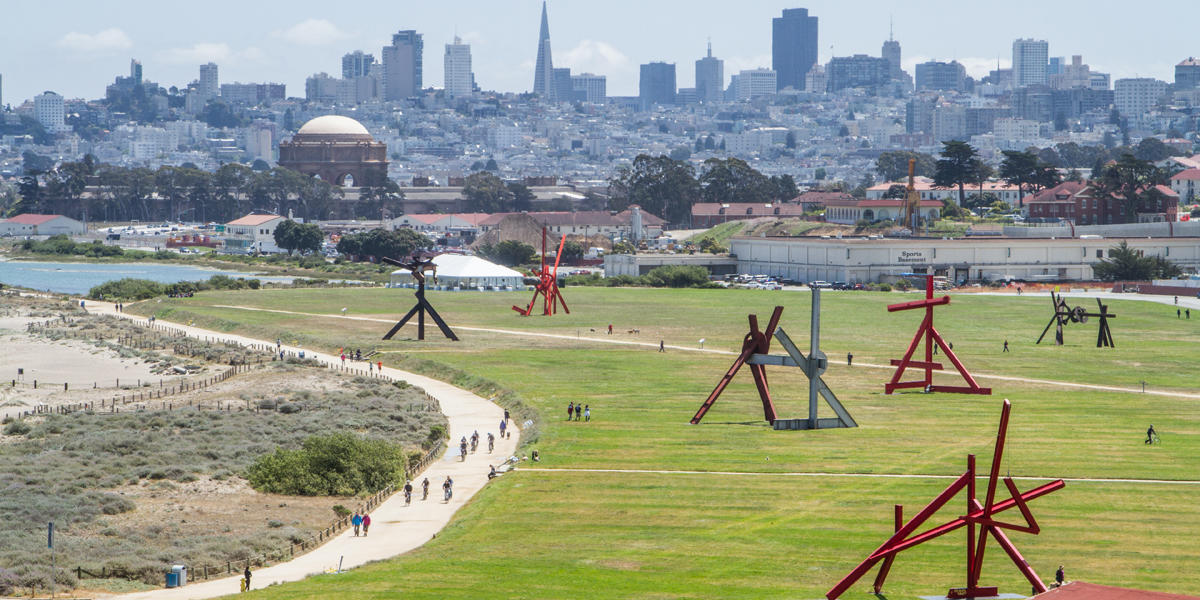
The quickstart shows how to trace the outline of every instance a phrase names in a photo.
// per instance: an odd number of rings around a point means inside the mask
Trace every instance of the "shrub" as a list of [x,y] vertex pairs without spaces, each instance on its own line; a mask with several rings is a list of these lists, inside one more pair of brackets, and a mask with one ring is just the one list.
[[6,435],[25,435],[32,431],[32,426],[23,420],[14,420],[4,426],[3,433]]
[[162,295],[164,291],[163,286],[156,282],[144,279],[130,278],[125,278],[104,283],[90,289],[88,293],[88,298],[96,300],[117,300],[130,301],[143,300]]
[[390,483],[398,483],[404,475],[404,453],[399,446],[383,440],[366,438],[347,433],[339,433],[326,436],[313,436],[306,439],[302,448],[295,450],[277,449],[274,453],[261,457],[247,469],[247,478],[251,486],[260,492],[307,496],[326,495],[351,495],[376,492]]
[[297,403],[287,403],[279,406],[278,409],[279,412],[285,414],[292,414],[300,412],[302,409],[301,405]]
[[337,517],[344,517],[352,513],[351,511],[341,504],[337,504],[332,507],[333,511]]

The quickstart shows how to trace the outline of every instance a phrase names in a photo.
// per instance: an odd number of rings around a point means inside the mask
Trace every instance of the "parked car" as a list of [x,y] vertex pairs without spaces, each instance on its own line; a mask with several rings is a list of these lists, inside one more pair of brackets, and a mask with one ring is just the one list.
[[833,287],[830,283],[823,281],[813,281],[808,284],[810,288],[825,288],[827,289]]

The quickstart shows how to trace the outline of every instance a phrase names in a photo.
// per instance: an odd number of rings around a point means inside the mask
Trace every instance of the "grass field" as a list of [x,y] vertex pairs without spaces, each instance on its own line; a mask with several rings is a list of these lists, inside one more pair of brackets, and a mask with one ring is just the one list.
[[[521,318],[507,307],[528,300],[525,294],[430,293],[431,299],[464,341],[398,339],[379,342],[390,323],[223,308],[240,306],[323,314],[397,318],[413,303],[410,291],[374,289],[274,290],[210,293],[129,308],[209,327],[298,341],[330,351],[343,346],[384,351],[384,362],[403,367],[423,358],[489,379],[515,392],[542,416],[536,443],[548,471],[518,471],[484,490],[437,539],[408,555],[338,576],[321,577],[259,593],[266,597],[387,597],[446,598],[486,592],[505,597],[771,597],[818,598],[888,536],[894,502],[916,511],[947,484],[947,480],[793,476],[793,472],[954,475],[963,471],[966,453],[979,454],[981,470],[988,468],[1001,397],[1015,404],[1004,468],[1012,476],[1200,480],[1200,419],[1195,398],[1065,388],[1026,381],[1049,380],[1198,393],[1189,369],[1200,348],[1200,321],[1176,320],[1173,307],[1134,301],[1113,301],[1115,349],[1095,349],[1096,322],[1068,327],[1066,347],[1032,344],[1049,317],[1047,298],[956,294],[951,305],[939,308],[937,326],[972,372],[1017,377],[1013,380],[981,379],[994,396],[881,394],[890,370],[860,366],[899,357],[920,320],[916,312],[888,314],[884,306],[917,296],[885,293],[825,293],[822,346],[833,363],[825,378],[862,427],[814,432],[775,432],[767,427],[747,372],[739,376],[699,427],[686,423],[732,360],[731,355],[674,350],[657,354],[657,343],[733,351],[746,331],[745,314],[756,311],[764,321],[776,303],[786,306],[782,324],[802,348],[807,347],[808,292],[565,288],[572,315]],[[1137,482],[1069,482],[1066,489],[1032,503],[1044,534],[1013,538],[1044,579],[1063,563],[1071,580],[1200,594],[1200,551],[1194,548],[1200,512],[1189,500],[1198,485]],[[900,556],[885,590],[890,598],[910,598],[962,584],[962,535],[952,535]],[[804,416],[804,376],[774,367],[770,378],[781,416]],[[1029,587],[994,547],[984,579],[1014,593]],[[562,469],[618,469],[722,471],[755,475],[579,472]],[[592,406],[592,423],[566,423],[561,413],[571,400]],[[1141,444],[1150,422],[1160,431],[1162,445]],[[472,330],[468,326],[562,337],[538,337]],[[870,577],[843,597],[866,597]],[[587,338],[641,342],[646,346],[600,344]],[[845,367],[845,352],[855,353],[855,367]],[[1006,338],[1013,352],[1000,353]]]

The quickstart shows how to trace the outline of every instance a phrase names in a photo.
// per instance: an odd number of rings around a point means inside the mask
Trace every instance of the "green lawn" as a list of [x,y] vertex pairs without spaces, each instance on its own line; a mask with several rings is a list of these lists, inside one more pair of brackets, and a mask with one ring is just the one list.
[[[740,374],[699,427],[686,424],[733,356],[594,343],[612,322],[616,339],[687,346],[735,350],[745,332],[747,311],[766,319],[775,303],[787,306],[782,323],[802,349],[807,346],[808,292],[564,288],[572,315],[522,318],[508,308],[528,295],[430,292],[431,300],[451,325],[559,334],[563,339],[460,330],[461,343],[438,339],[378,341],[390,324],[220,308],[227,304],[335,315],[346,306],[350,315],[397,319],[412,303],[411,291],[381,289],[317,289],[217,292],[130,307],[215,328],[299,341],[329,350],[344,346],[382,350],[385,363],[410,368],[420,358],[478,375],[513,391],[542,417],[536,442],[546,468],[658,469],[771,473],[787,472],[961,474],[967,452],[979,455],[981,471],[988,466],[1002,397],[1015,403],[1004,470],[1015,476],[1093,478],[1200,479],[1200,420],[1196,399],[1063,388],[981,378],[995,396],[881,394],[890,371],[858,366],[899,357],[921,319],[917,312],[886,313],[886,304],[917,298],[903,294],[825,293],[822,347],[832,358],[855,352],[854,369],[835,359],[825,378],[861,425],[860,429],[777,433],[766,426],[748,373]],[[551,472],[518,472],[487,488],[437,539],[411,554],[339,576],[321,577],[262,593],[282,597],[353,597],[454,597],[485,590],[503,597],[819,597],[885,538],[891,526],[891,504],[903,502],[911,513],[931,499],[947,482],[921,479]],[[1197,393],[1189,369],[1200,348],[1200,322],[1178,321],[1169,306],[1133,301],[1113,301],[1115,349],[1094,348],[1096,322],[1068,327],[1066,347],[1032,344],[1050,316],[1047,298],[954,295],[952,304],[938,309],[937,326],[972,371],[1028,378],[1151,388]],[[1012,535],[1043,578],[1063,563],[1074,580],[1200,594],[1194,574],[1200,555],[1191,545],[1200,512],[1187,498],[1198,486],[1086,482],[1036,501],[1032,508],[1045,528],[1041,536]],[[909,598],[961,584],[961,535],[953,535],[898,559],[887,589],[891,598]],[[803,416],[806,392],[802,375],[773,367],[770,380],[781,416]],[[986,579],[1016,593],[1029,589],[997,550]],[[566,423],[561,413],[571,400],[592,406],[593,423]],[[1165,443],[1150,448],[1140,442],[1152,422]],[[844,597],[865,597],[870,577]],[[999,352],[1006,338],[1013,352]]]

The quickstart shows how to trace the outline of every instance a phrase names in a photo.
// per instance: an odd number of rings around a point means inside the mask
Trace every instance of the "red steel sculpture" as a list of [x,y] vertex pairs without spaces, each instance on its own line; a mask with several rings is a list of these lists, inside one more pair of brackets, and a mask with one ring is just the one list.
[[540,269],[536,269],[532,272],[539,280],[535,288],[535,293],[529,304],[524,308],[515,305],[511,308],[524,316],[529,316],[532,312],[539,296],[543,296],[543,314],[547,316],[556,314],[557,304],[561,304],[563,310],[569,315],[570,312],[559,290],[557,283],[557,269],[562,255],[565,242],[565,233],[561,238],[552,271],[547,269],[546,260],[546,250],[547,230],[543,226],[543,233],[541,265]]
[[[770,341],[778,325],[784,307],[776,305],[765,331],[760,331],[756,313],[748,316],[750,331],[745,336],[741,353],[691,420],[691,424],[698,424],[739,370],[756,354],[766,355],[769,351]],[[764,418],[773,425],[777,418],[776,410],[771,397],[764,364],[750,364],[750,368],[763,405]]]
[[[884,543],[825,595],[830,600],[836,600],[879,562],[883,563],[874,581],[874,592],[880,594],[895,556],[901,552],[966,526],[966,587],[949,589],[947,598],[971,598],[997,596],[998,588],[979,586],[988,536],[992,536],[1039,594],[1048,589],[1010,540],[1004,530],[1039,534],[1040,528],[1026,504],[1032,500],[1063,488],[1066,484],[1060,479],[1021,493],[1010,476],[1002,479],[1010,495],[1009,499],[997,502],[996,494],[1011,405],[1009,401],[1005,399],[996,441],[986,496],[981,503],[976,496],[976,476],[975,455],[967,455],[967,471],[908,522],[904,522],[902,505],[895,505],[895,534]],[[919,534],[913,534],[923,523],[965,489],[967,493],[965,515]],[[1016,507],[1024,519],[1024,525],[998,521],[994,515]]]
[[[929,392],[945,392],[990,395],[992,389],[980,387],[935,328],[933,322],[935,306],[950,304],[950,296],[933,297],[933,275],[926,275],[925,299],[916,301],[894,304],[887,307],[888,312],[893,312],[925,308],[925,316],[920,327],[908,347],[902,359],[891,359],[891,364],[898,367],[891,379],[885,386],[885,394],[892,394],[896,389],[909,388],[921,388]],[[943,369],[943,364],[933,361],[935,343],[946,355],[969,386],[946,386],[933,384],[933,371]],[[904,382],[899,381],[908,367],[924,370],[924,379]],[[924,361],[913,360],[913,354],[921,343],[924,338]]]

